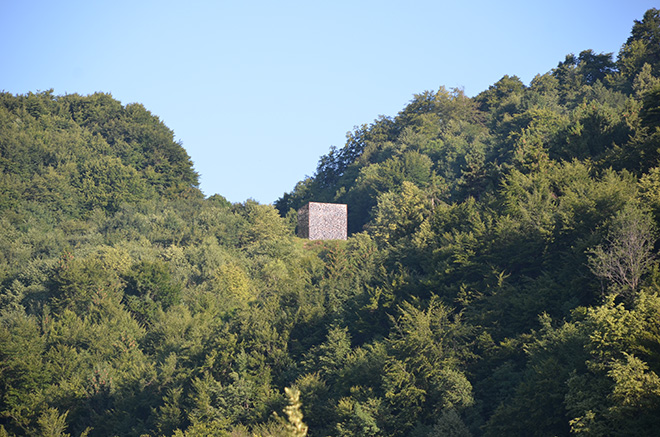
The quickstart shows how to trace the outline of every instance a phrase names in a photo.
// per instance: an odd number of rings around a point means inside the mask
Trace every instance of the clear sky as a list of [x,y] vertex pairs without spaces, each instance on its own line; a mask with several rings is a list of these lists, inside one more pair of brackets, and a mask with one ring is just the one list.
[[342,0],[184,1],[97,0],[69,1],[0,0],[0,90],[16,94],[54,89],[55,95],[107,92],[124,104],[139,102],[165,122],[186,149],[201,177],[201,189],[208,196],[218,193],[237,203],[252,198],[262,203],[272,203],[307,175],[313,175],[319,158],[332,146],[343,147],[346,133],[355,126],[373,122],[379,115],[394,116],[418,93],[443,87],[462,87],[469,97],[478,94],[506,74],[519,76],[527,85],[536,74],[550,71],[569,54],[586,50],[616,54],[628,37],[635,19],[641,20],[646,9],[659,6],[657,0],[435,1]]

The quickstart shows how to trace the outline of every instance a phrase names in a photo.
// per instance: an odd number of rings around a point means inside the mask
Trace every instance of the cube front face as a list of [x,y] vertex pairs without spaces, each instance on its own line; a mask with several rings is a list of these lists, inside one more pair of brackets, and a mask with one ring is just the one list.
[[347,205],[343,204],[337,204],[310,202],[298,211],[298,236],[312,240],[347,240]]

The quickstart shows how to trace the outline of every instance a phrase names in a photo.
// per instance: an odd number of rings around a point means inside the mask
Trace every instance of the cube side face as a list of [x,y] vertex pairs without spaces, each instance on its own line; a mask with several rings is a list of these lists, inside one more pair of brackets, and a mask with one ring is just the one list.
[[298,237],[308,239],[310,238],[309,233],[309,204],[307,204],[298,210],[298,229],[297,233]]
[[308,238],[312,240],[347,240],[347,205],[343,204],[315,203],[311,202],[308,205]]

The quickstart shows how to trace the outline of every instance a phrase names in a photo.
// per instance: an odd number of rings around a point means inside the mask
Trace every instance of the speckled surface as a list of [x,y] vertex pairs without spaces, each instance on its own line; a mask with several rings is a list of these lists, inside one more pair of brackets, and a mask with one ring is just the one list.
[[338,204],[310,202],[298,211],[298,237],[314,240],[347,240],[347,204]]

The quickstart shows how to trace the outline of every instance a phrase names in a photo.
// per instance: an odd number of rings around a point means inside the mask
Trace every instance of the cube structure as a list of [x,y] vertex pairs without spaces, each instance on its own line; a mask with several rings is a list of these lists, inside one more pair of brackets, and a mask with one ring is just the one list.
[[298,237],[313,240],[347,240],[347,204],[339,204],[310,202],[298,210]]

